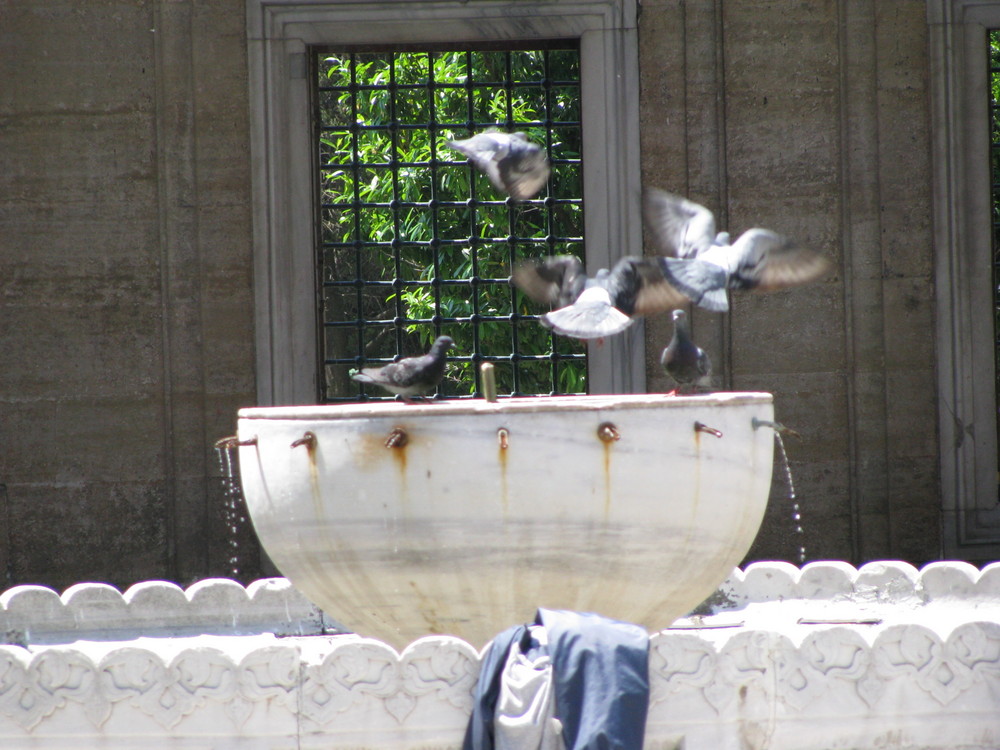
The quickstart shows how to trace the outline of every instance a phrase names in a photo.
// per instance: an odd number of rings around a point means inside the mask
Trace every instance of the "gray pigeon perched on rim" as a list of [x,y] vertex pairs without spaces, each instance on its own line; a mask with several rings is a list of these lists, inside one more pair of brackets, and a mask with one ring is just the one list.
[[662,353],[660,361],[667,373],[677,383],[677,388],[670,393],[682,393],[694,390],[703,390],[711,387],[711,363],[708,354],[695,344],[691,337],[690,323],[684,311],[678,309],[673,311],[674,332],[671,340]]
[[659,258],[664,276],[696,304],[709,310],[721,312],[729,309],[727,290],[769,291],[812,281],[829,271],[831,264],[826,258],[782,235],[763,228],[750,228],[732,243],[728,232],[716,232],[715,217],[707,208],[679,196],[656,189],[646,189],[644,196],[643,213],[645,224],[653,242],[664,257]]
[[535,301],[559,307],[542,316],[541,323],[556,333],[580,339],[599,339],[619,333],[631,325],[635,318],[668,309],[686,301],[685,297],[665,279],[657,259],[626,256],[618,260],[610,270],[601,268],[593,278],[588,278],[579,257],[563,255],[550,257],[519,265],[513,273],[514,283]]
[[550,172],[549,160],[543,147],[528,140],[523,132],[505,133],[497,131],[485,131],[467,139],[447,141],[449,146],[467,156],[474,165],[485,174],[496,189],[509,195],[515,200],[523,201],[534,198],[546,183]]
[[421,397],[433,391],[444,377],[447,351],[453,346],[453,339],[447,336],[438,336],[427,354],[410,357],[378,368],[364,368],[351,376],[353,380],[366,384],[377,385],[409,402],[415,397]]

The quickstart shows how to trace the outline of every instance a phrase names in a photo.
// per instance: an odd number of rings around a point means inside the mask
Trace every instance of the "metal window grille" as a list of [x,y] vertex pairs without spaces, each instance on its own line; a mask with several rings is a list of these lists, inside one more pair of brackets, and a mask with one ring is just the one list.
[[[990,30],[988,34],[989,56],[989,79],[990,143],[992,206],[992,252],[993,262],[992,271],[994,339],[997,402],[1000,403],[1000,30]],[[1000,478],[998,478],[998,498],[1000,498]],[[1000,430],[1000,420],[998,420],[998,430]]]
[[[364,388],[350,379],[351,372],[426,351],[437,335],[450,335],[455,342],[439,397],[458,398],[480,396],[479,363],[493,362],[500,395],[576,393],[586,391],[586,353],[582,342],[553,336],[537,322],[541,310],[508,282],[513,265],[523,259],[555,254],[584,255],[579,55],[577,44],[563,40],[529,46],[365,48],[314,50],[313,63],[317,204],[318,290],[322,402],[336,402],[388,398],[388,394]],[[553,170],[546,188],[532,201],[511,202],[446,142],[490,129],[523,132],[547,149]]]

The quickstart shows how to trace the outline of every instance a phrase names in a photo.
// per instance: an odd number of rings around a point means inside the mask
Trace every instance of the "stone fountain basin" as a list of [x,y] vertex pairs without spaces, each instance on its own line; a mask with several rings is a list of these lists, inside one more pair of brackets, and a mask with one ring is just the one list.
[[[596,612],[656,629],[667,627],[710,595],[746,554],[762,521],[771,482],[774,434],[753,421],[774,419],[770,393],[725,393],[699,396],[619,395],[452,401],[421,404],[381,403],[241,409],[238,425],[241,479],[250,514],[263,546],[282,573],[315,604],[360,634],[381,638],[400,648],[424,634],[451,634],[480,647],[503,628],[532,618],[538,606]],[[716,433],[695,429],[701,423]]]

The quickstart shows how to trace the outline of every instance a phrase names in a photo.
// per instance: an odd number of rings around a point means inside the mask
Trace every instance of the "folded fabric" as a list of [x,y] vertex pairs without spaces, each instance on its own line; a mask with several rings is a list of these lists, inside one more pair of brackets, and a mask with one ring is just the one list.
[[507,660],[502,672],[494,720],[494,737],[497,750],[524,750],[528,748],[540,750],[562,750],[561,723],[555,716],[555,697],[551,657],[543,651],[547,641],[545,627],[532,624],[529,628],[531,644],[527,654],[516,646],[510,649]]
[[529,634],[527,625],[516,625],[505,630],[494,637],[482,656],[479,676],[474,693],[473,708],[463,742],[463,750],[495,750],[494,737],[494,718],[503,670],[509,652],[516,643],[520,650],[520,641]]
[[[515,691],[515,686],[504,687],[503,681],[514,650],[525,656],[528,663],[536,663],[539,657],[548,656],[552,666],[552,690],[554,694],[554,716],[561,724],[561,745],[568,750],[641,750],[644,737],[649,695],[648,660],[648,633],[639,626],[588,613],[538,609],[534,625],[544,625],[547,644],[540,644],[527,625],[514,626],[498,635],[484,654],[473,707],[462,750],[500,750],[496,732],[497,704],[503,690]],[[519,746],[519,750],[544,747],[532,740]],[[540,732],[537,742],[546,741],[546,732]],[[525,701],[535,706],[538,695]],[[511,696],[507,696],[505,705],[510,705]]]

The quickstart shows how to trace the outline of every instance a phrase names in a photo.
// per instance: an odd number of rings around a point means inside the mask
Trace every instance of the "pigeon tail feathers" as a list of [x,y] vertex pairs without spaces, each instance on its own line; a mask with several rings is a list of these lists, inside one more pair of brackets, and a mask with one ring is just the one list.
[[607,337],[622,332],[632,324],[633,319],[613,306],[607,290],[602,287],[593,286],[586,289],[574,304],[549,312],[542,316],[541,321],[545,326],[551,328],[555,333],[580,339],[594,339]]

